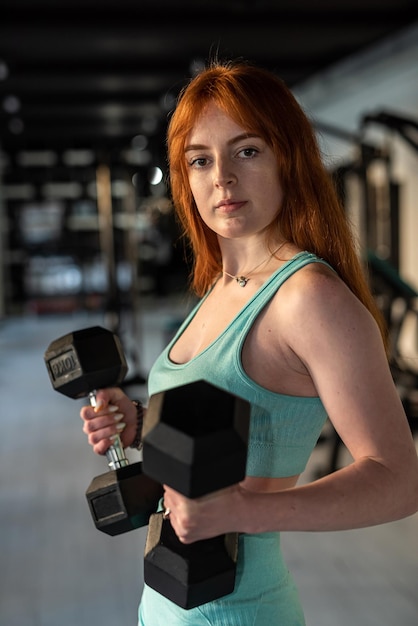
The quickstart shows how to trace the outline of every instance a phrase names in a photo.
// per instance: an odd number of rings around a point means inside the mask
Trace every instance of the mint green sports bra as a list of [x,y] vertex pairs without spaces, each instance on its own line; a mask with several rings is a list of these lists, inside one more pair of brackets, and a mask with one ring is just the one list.
[[156,360],[149,374],[149,395],[202,379],[245,399],[251,403],[251,413],[247,468],[247,475],[262,477],[286,477],[300,474],[305,468],[312,451],[317,442],[327,417],[324,407],[319,397],[303,397],[284,395],[267,390],[255,382],[245,373],[241,361],[241,353],[246,337],[257,317],[286,280],[302,267],[313,262],[327,263],[310,252],[300,252],[283,265],[265,282],[218,337],[202,352],[185,364],[174,364],[168,356],[172,346],[190,323],[207,295],[197,305],[189,314],[170,343]]

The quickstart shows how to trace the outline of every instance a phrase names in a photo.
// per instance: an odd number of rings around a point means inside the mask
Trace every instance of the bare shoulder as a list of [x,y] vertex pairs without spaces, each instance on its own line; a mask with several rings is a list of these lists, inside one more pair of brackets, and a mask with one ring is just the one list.
[[300,269],[291,276],[283,285],[280,292],[287,304],[286,309],[289,307],[294,314],[301,306],[301,310],[306,310],[307,305],[312,306],[319,306],[324,305],[328,308],[330,301],[336,303],[355,297],[347,286],[333,269],[323,263],[317,262],[313,262]]
[[376,334],[376,341],[381,337],[375,320],[366,307],[362,304],[336,272],[323,263],[312,263],[299,270],[287,280],[279,291],[274,305],[278,318],[283,323],[281,327],[287,329],[286,334],[290,344],[294,342],[298,344],[302,341],[314,342],[334,337],[339,333],[340,339],[349,339],[351,334],[351,341],[354,335],[359,338]]

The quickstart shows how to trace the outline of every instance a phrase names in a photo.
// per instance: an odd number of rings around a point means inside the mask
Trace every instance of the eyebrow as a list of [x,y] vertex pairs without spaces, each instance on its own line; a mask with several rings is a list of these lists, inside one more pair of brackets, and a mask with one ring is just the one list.
[[[251,133],[243,133],[239,135],[234,137],[227,142],[227,145],[232,145],[246,139],[255,138],[260,138],[259,134]],[[185,146],[185,152],[196,150],[208,149],[208,146],[201,144],[190,144]]]

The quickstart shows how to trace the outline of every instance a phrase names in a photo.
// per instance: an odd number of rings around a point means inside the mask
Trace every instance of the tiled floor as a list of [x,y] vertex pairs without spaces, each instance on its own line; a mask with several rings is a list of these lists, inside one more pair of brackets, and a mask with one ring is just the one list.
[[[112,538],[96,530],[91,520],[84,493],[92,477],[107,471],[106,461],[92,453],[82,432],[78,413],[82,402],[69,399],[52,390],[43,360],[43,352],[53,339],[74,329],[106,322],[98,315],[78,314],[69,316],[24,317],[4,320],[0,325],[0,381],[2,430],[0,440],[0,626],[136,626],[136,610],[142,587],[142,555],[145,531],[139,530]],[[400,522],[369,529],[339,533],[290,533],[283,536],[283,543],[290,567],[299,586],[308,626],[418,626],[418,519],[416,515]],[[165,341],[173,322],[184,314],[187,305],[183,302],[145,304],[134,329],[128,319],[122,323],[123,338],[135,338],[138,351],[128,353],[132,373],[146,373]],[[323,463],[328,450],[321,446],[316,449],[304,477],[307,481]],[[145,387],[132,387],[132,395],[146,399]]]

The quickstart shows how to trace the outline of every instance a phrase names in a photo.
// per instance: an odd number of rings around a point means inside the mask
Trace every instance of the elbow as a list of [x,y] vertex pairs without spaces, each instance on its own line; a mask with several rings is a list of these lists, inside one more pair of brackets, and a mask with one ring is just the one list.
[[414,474],[412,493],[410,500],[410,505],[408,510],[407,515],[412,515],[418,512],[418,461],[416,467]]
[[415,456],[412,463],[408,466],[407,470],[402,473],[401,481],[397,481],[402,485],[402,488],[397,490],[398,494],[403,493],[403,497],[401,498],[397,497],[399,509],[399,518],[408,517],[418,512],[418,456]]
[[411,495],[405,498],[402,505],[401,505],[398,518],[400,519],[414,515],[418,512],[418,488],[411,492]]
[[385,518],[385,522],[389,522],[399,520],[413,515],[418,512],[418,457],[415,453],[408,458],[404,457],[401,462],[391,466],[378,461],[379,473],[383,468],[385,478],[380,484],[380,489],[386,492],[383,497],[384,507],[386,511]]

